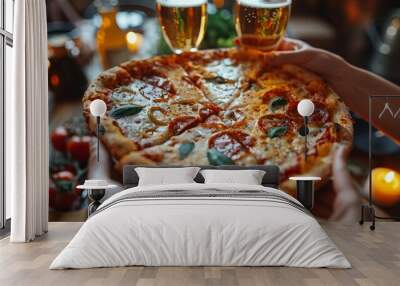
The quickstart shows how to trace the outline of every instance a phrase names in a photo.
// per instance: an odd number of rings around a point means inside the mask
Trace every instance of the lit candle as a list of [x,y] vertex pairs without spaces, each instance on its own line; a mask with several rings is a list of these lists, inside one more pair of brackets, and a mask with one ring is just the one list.
[[372,170],[372,183],[371,181],[373,200],[378,204],[384,206],[392,206],[400,201],[400,174],[393,170],[386,168],[376,168]]
[[215,0],[213,1],[215,6],[218,8],[222,8],[224,6],[224,2],[226,1],[223,0]]
[[126,34],[126,36],[127,46],[130,51],[134,53],[136,53],[138,50],[142,41],[142,36],[141,34],[131,31]]

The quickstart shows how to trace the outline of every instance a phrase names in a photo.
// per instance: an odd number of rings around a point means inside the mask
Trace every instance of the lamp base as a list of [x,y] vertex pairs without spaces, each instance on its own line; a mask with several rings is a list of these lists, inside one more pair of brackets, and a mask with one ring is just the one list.
[[88,216],[92,216],[90,215],[93,214],[101,204],[100,200],[104,197],[106,190],[104,189],[88,189],[88,195],[90,203],[88,207]]

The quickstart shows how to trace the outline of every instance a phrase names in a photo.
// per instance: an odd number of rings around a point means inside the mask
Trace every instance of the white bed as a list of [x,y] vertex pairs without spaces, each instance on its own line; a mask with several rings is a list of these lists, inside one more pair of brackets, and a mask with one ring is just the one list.
[[[283,192],[273,188],[251,185],[225,184],[192,184],[134,187],[121,192],[111,197],[102,204],[95,215],[89,218],[69,244],[51,264],[50,269],[108,267],[135,265],[156,266],[277,266],[351,268],[350,264],[342,253],[330,239],[315,219],[300,207],[297,201]],[[183,195],[146,197],[146,192],[155,194],[177,190]],[[215,196],[215,192],[238,193],[242,195]],[[265,199],[263,193],[258,198],[250,195],[254,192],[263,192],[268,195]],[[198,197],[189,195],[197,192],[204,195]],[[136,197],[139,193],[144,197]]]

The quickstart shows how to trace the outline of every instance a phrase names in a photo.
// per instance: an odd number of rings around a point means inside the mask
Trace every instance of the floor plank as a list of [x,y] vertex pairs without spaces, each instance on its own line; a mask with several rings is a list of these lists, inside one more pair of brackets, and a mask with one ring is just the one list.
[[399,285],[398,275],[400,271],[400,237],[399,224],[392,222],[379,223],[376,230],[372,232],[368,229],[368,225],[345,225],[329,222],[321,222],[323,227],[332,239],[344,253],[352,264],[353,268],[348,270],[334,269],[316,269],[272,267],[129,267],[77,270],[65,270],[49,271],[48,267],[57,254],[63,249],[83,223],[65,222],[54,222],[49,225],[49,233],[31,243],[25,244],[10,244],[8,238],[0,240],[0,285],[5,286],[27,285],[32,286],[38,285],[42,286],[49,285],[65,286],[80,285],[88,286],[95,285],[175,286],[187,285],[200,286],[214,286],[218,285],[239,286],[292,285],[317,286],[321,285],[378,286],[384,286]]

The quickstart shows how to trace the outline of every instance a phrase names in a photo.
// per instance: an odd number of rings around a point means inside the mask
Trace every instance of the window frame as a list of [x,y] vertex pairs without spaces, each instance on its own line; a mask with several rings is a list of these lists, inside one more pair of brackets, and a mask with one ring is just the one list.
[[[5,119],[5,96],[6,88],[5,84],[6,62],[6,46],[13,47],[13,34],[6,30],[6,17],[5,13],[6,7],[6,1],[11,1],[13,6],[15,5],[15,0],[0,0],[0,236],[1,236],[9,232],[10,225],[10,221],[6,219],[6,203],[5,180],[5,173],[4,175],[5,167]],[[14,12],[14,6],[13,8],[13,14]]]

